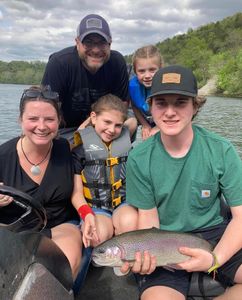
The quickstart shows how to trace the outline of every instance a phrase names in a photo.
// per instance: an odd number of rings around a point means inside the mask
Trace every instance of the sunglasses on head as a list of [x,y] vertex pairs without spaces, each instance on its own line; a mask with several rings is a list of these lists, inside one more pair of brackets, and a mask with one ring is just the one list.
[[31,89],[25,89],[23,93],[21,99],[21,101],[25,100],[27,98],[41,98],[49,100],[59,101],[59,94],[56,92],[49,90],[41,90],[35,89],[37,90]]

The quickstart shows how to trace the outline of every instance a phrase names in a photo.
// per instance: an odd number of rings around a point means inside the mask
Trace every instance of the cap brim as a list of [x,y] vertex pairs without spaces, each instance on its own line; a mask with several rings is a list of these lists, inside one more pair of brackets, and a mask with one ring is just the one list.
[[147,101],[151,98],[158,95],[172,94],[183,95],[192,97],[196,97],[198,95],[195,93],[191,93],[186,91],[174,90],[162,90],[164,91],[160,91],[149,95],[146,100]]
[[81,43],[85,37],[90,34],[95,33],[102,36],[108,43],[111,43],[112,42],[111,38],[102,32],[98,30],[92,30],[84,33],[79,36]]

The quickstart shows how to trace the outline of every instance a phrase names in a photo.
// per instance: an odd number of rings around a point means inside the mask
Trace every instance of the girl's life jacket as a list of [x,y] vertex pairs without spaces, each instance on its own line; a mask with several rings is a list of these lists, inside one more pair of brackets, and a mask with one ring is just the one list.
[[126,200],[126,191],[125,187],[126,171],[126,164],[128,153],[131,148],[131,144],[129,130],[125,127],[123,127],[121,134],[118,138],[111,143],[109,147],[104,144],[91,125],[86,128],[78,131],[75,134],[79,133],[83,145],[84,155],[82,164],[84,167],[81,174],[81,178],[83,183],[83,188],[84,196],[89,205],[92,207],[100,208],[112,211],[116,207]]

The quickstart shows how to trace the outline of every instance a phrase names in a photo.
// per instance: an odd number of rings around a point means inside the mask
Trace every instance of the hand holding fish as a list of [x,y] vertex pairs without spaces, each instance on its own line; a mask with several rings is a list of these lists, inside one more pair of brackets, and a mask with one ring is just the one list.
[[126,261],[120,269],[121,273],[126,274],[130,271],[131,271],[134,273],[147,274],[151,274],[156,268],[156,263],[157,265],[156,258],[156,257],[152,255],[147,251],[144,251],[144,253],[138,252],[135,253],[135,261],[131,263],[127,262]]
[[96,228],[96,220],[94,215],[93,214],[89,214],[85,217],[85,221],[82,226],[83,242],[83,243],[85,247],[89,247],[91,245],[91,241],[93,241],[93,240],[97,242],[99,241],[99,239]]
[[[94,248],[92,254],[92,258],[96,265],[113,267],[116,274],[119,275],[124,275],[130,270],[136,273],[145,274],[149,274],[153,272],[158,265],[168,269],[177,269],[182,267],[195,272],[196,269],[207,271],[212,265],[211,256],[212,246],[205,240],[193,234],[174,232],[165,231],[155,228],[150,228],[128,232],[118,235]],[[185,261],[189,262],[191,265],[184,265]],[[180,253],[187,250],[186,254]]]
[[177,264],[178,267],[187,271],[187,272],[204,271],[208,271],[208,269],[212,266],[213,262],[214,259],[212,253],[208,251],[203,249],[190,248],[186,247],[180,247],[179,250],[180,253],[191,257],[187,260],[181,263]]

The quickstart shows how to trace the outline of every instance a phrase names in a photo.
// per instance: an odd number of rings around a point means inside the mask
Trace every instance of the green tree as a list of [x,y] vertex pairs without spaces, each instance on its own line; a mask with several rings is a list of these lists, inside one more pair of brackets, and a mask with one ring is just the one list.
[[223,66],[222,66],[218,72],[218,86],[222,93],[224,94],[238,96],[242,96],[242,87],[241,83],[242,73],[242,49],[239,50],[236,56],[230,55],[227,56],[227,59]]
[[46,64],[43,62],[38,61],[36,62],[14,61],[8,62],[10,63],[2,62],[0,60],[0,83],[6,83],[27,84],[40,84]]
[[184,65],[192,69],[194,72],[200,84],[201,85],[205,84],[208,79],[209,79],[210,75],[208,71],[209,67],[210,60],[213,54],[214,53],[210,50],[209,50],[205,41],[205,40],[199,38],[195,36],[192,36],[186,43],[185,47],[181,50],[176,59],[177,59],[177,63]]

